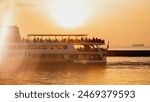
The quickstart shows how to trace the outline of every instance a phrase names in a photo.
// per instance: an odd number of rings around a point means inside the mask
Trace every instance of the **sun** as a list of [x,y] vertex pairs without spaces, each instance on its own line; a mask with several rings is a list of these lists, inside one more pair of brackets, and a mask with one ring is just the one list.
[[52,3],[51,10],[51,14],[53,18],[58,25],[62,27],[68,28],[72,28],[77,27],[83,24],[87,19],[89,15],[90,11],[90,7],[88,2],[87,1],[89,0],[56,0]]

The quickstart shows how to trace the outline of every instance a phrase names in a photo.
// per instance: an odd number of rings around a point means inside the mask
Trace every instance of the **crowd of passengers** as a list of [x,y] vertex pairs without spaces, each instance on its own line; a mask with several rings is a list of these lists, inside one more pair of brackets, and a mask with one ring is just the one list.
[[55,39],[48,39],[36,38],[32,39],[34,40],[24,39],[23,37],[23,41],[28,42],[83,42],[96,43],[104,43],[106,42],[102,39],[97,38],[93,37],[92,39],[90,38],[89,38],[85,37],[87,38],[75,39],[66,39],[66,38],[61,40]]
[[105,51],[104,52],[108,50],[104,48],[100,48],[99,49],[97,48],[88,49],[82,48],[77,48],[78,51],[83,52],[98,52],[99,50],[100,49],[101,51]]

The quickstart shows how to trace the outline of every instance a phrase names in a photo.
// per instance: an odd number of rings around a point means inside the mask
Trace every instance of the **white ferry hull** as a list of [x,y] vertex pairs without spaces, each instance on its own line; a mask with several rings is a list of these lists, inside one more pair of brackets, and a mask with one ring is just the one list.
[[[14,64],[16,66],[28,66],[33,65],[31,66],[36,66],[40,67],[44,65],[47,66],[48,64],[48,66],[52,65],[54,66],[58,65],[56,66],[69,65],[94,65],[94,64],[97,65],[104,65],[106,64],[106,60],[105,59],[101,60],[85,60],[77,59],[79,60],[73,59],[69,60],[63,59],[56,59],[40,58],[34,57],[36,58],[32,57],[34,58],[28,58],[26,55],[25,57],[26,51],[24,50],[17,51],[17,50],[15,51],[11,51],[5,52],[5,55],[1,64],[0,65],[4,65],[7,66],[11,65],[13,68]],[[9,56],[10,54],[11,56],[11,57]]]

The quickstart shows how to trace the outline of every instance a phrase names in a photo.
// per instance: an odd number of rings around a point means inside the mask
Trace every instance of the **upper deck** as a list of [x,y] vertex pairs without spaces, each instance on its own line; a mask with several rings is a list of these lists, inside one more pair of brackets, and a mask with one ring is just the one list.
[[53,44],[67,43],[82,44],[94,44],[103,45],[105,44],[105,40],[98,38],[92,37],[94,38],[90,38],[86,37],[89,35],[87,34],[28,34],[27,37],[27,39],[23,39],[24,41],[32,43],[38,43],[38,44],[42,43],[42,42],[46,44],[46,43]]

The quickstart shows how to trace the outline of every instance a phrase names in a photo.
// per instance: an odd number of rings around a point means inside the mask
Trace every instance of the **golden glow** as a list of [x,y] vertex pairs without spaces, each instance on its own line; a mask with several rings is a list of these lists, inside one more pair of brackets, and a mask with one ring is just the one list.
[[66,28],[70,28],[77,27],[83,24],[88,17],[90,10],[89,4],[88,4],[87,0],[86,1],[85,3],[85,0],[58,0],[54,1],[54,2],[51,9],[52,16],[54,20],[55,20],[57,24],[61,26]]
[[1,25],[0,32],[0,50],[1,48],[0,53],[0,62],[1,64],[4,54],[2,50],[3,48],[4,50],[4,46],[6,42],[5,42],[7,38],[8,36],[9,38],[7,31],[8,33],[8,26],[10,26],[12,22],[13,18],[13,2],[14,4],[13,0],[11,0],[9,3],[9,7],[7,11],[6,11],[2,21],[3,21]]
[[[110,41],[110,45],[117,46],[130,46],[135,43],[144,43],[145,46],[150,46],[150,39],[149,41],[150,35],[150,4],[149,0],[93,0],[13,0],[16,2],[15,11],[15,20],[16,24],[20,29],[22,37],[27,37],[25,36],[29,33],[87,33],[92,37],[94,36],[103,38]],[[6,9],[3,8],[11,8],[7,5],[3,5],[7,2],[11,0],[1,0],[0,5],[0,25],[2,25],[4,21],[4,11],[6,14]],[[70,12],[74,7],[77,12],[79,8],[80,8],[79,12],[73,13],[75,12]],[[68,8],[63,6],[68,4],[72,4]],[[76,29],[66,29],[69,28],[74,28],[72,27],[76,27]],[[61,11],[65,11],[65,7],[68,12],[63,12]],[[64,27],[64,29],[59,27]],[[59,12],[54,12],[54,11],[58,11]],[[78,18],[82,18],[83,19],[78,19]],[[79,13],[83,12],[83,14]],[[77,5],[79,6],[74,6]]]
[[10,27],[11,18],[12,16],[10,11],[8,11],[5,16],[3,20],[3,22],[0,32],[0,44],[3,44],[5,41],[7,37],[8,27],[9,25]]

